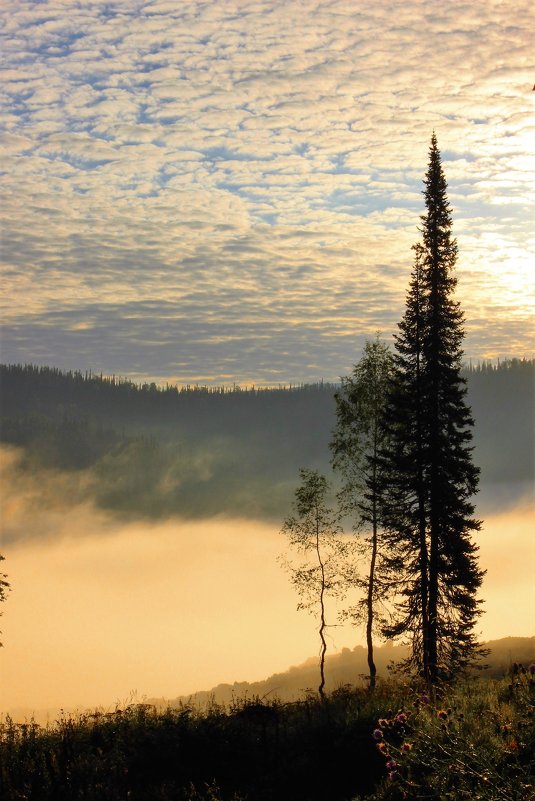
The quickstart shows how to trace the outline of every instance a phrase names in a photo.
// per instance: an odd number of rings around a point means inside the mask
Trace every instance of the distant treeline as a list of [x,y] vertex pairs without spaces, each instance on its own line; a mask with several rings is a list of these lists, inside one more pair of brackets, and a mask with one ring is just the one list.
[[64,372],[52,367],[38,367],[31,365],[0,365],[0,384],[1,412],[3,417],[36,413],[57,420],[67,417],[90,417],[102,424],[129,431],[149,428],[157,431],[161,426],[170,424],[187,427],[199,418],[203,420],[203,427],[212,422],[218,429],[247,424],[242,415],[250,412],[254,420],[267,411],[278,414],[286,408],[306,407],[307,411],[325,402],[330,408],[337,385],[324,383],[274,388],[257,388],[190,386],[179,387],[170,385],[159,387],[154,383],[136,384],[126,379],[78,372]]
[[[155,516],[174,514],[196,517],[218,514],[257,516],[280,520],[287,513],[301,466],[329,471],[329,442],[334,422],[336,385],[322,383],[284,388],[212,388],[203,386],[163,387],[99,375],[26,365],[4,365],[0,367],[1,441],[25,449],[17,469],[26,473],[39,470],[80,472],[80,495],[90,495],[100,506],[129,514]],[[514,359],[497,365],[485,363],[466,369],[468,397],[475,419],[475,460],[482,468],[482,487],[492,483],[525,484],[533,479],[535,361]]]

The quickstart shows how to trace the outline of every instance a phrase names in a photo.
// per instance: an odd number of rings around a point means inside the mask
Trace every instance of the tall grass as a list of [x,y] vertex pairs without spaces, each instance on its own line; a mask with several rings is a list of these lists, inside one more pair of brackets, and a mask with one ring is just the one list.
[[520,674],[511,680],[470,679],[440,688],[434,697],[426,696],[421,687],[392,681],[381,684],[373,695],[362,689],[343,687],[322,702],[313,694],[296,703],[284,704],[275,700],[243,699],[226,708],[213,704],[201,711],[189,706],[163,711],[139,703],[108,713],[97,712],[73,717],[62,717],[52,725],[20,724],[7,719],[0,729],[0,797],[5,801],[195,801],[349,801],[356,799],[395,801],[399,799],[519,801],[535,800],[535,685],[533,676]]
[[416,799],[483,801],[530,801],[535,798],[535,682],[532,673],[518,673],[512,680],[496,681],[469,679],[452,686],[439,687],[433,696],[425,692],[412,692],[401,707],[377,720],[373,735],[377,750],[383,757],[387,778],[372,796],[378,801]]

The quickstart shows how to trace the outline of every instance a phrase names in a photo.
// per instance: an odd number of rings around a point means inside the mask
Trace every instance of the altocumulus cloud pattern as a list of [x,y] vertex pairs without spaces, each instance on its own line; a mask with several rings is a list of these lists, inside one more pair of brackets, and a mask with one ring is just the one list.
[[53,0],[42,2],[3,0],[1,124],[5,171],[2,194],[3,267],[2,360],[53,364],[65,368],[90,368],[141,378],[268,384],[339,378],[358,357],[364,339],[379,330],[390,336],[401,313],[422,202],[421,189],[431,131],[436,131],[444,160],[459,247],[459,296],[467,315],[466,354],[475,358],[531,354],[529,327],[534,249],[530,208],[534,186],[532,64],[533,6],[526,0],[439,3],[420,0],[365,2],[302,0],[169,1],[165,0]]

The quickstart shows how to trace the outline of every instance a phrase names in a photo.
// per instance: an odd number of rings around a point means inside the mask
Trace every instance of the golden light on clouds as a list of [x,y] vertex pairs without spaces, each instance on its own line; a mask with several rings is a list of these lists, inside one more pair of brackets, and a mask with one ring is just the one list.
[[2,5],[4,70],[0,142],[7,159],[1,210],[4,239],[3,358],[9,362],[30,362],[166,380],[271,384],[338,378],[352,367],[367,336],[393,332],[401,312],[423,200],[421,192],[431,131],[435,129],[443,156],[460,248],[459,273],[466,312],[467,358],[531,356],[533,348],[527,266],[535,259],[531,212],[534,184],[532,75],[530,71],[533,10],[527,0],[482,4],[477,11],[459,1],[436,7],[411,0],[403,6],[390,1],[356,7],[346,2],[275,0],[255,6],[193,3],[161,6],[160,2],[123,0],[120,14],[105,4],[67,5],[61,0],[42,3],[8,0]]

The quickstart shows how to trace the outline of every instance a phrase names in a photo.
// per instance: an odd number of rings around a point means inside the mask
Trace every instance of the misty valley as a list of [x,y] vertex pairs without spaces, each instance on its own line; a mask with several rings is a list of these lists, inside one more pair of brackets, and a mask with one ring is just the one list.
[[[534,540],[526,538],[533,477],[533,360],[517,360],[462,369],[463,314],[453,297],[457,251],[436,133],[432,133],[424,195],[426,205],[394,351],[377,336],[363,345],[360,359],[336,387],[324,384],[275,389],[165,388],[44,367],[9,365],[2,368],[2,484],[7,488],[3,526],[11,572],[0,575],[0,601],[6,601],[11,581],[16,593],[7,631],[10,645],[4,671],[11,707],[33,695],[62,705],[83,686],[85,706],[129,681],[162,688],[163,702],[138,698],[137,688],[111,712],[98,709],[59,717],[43,730],[33,716],[22,724],[7,714],[0,730],[0,790],[9,801],[108,798],[171,801],[333,801],[477,798],[532,801],[535,784],[535,658],[532,639],[525,638],[533,591],[529,566]],[[230,698],[221,696],[223,679],[242,670],[251,678],[273,670],[273,660],[311,652],[316,644],[318,685],[299,687],[297,697],[288,697],[288,675],[276,679],[276,686],[233,683]],[[309,612],[315,625],[303,626],[290,614],[292,596],[296,613]],[[215,683],[214,669],[220,673],[220,685],[205,700],[192,694]],[[360,665],[354,639],[365,640],[366,671]],[[339,649],[345,636],[354,646],[327,662],[328,651]],[[504,605],[499,600],[514,586],[518,596]],[[502,630],[498,643],[489,642],[492,626]],[[350,655],[345,675],[335,670]],[[297,681],[309,684],[305,665]],[[481,483],[478,514],[474,500]],[[290,580],[282,584],[279,566]]]
[[[336,385],[323,384],[277,389],[211,389],[204,387],[158,389],[154,384],[137,386],[129,381],[28,366],[2,365],[0,375],[2,399],[2,444],[12,450],[9,462],[11,481],[24,481],[47,507],[89,502],[123,517],[201,519],[219,515],[280,521],[288,511],[300,468],[304,466],[330,474],[329,442],[334,424]],[[498,366],[484,365],[467,369],[468,399],[475,419],[474,440],[474,461],[481,469],[479,515],[511,507],[529,492],[533,476],[533,412],[534,362],[514,359]],[[38,531],[15,532],[6,514],[5,542],[21,537],[38,536]]]
[[[43,744],[40,725],[53,723],[46,750],[60,761],[62,747],[96,761],[90,771],[99,776],[98,753],[109,753],[113,737],[113,765],[124,763],[130,779],[95,780],[94,798],[121,797],[122,787],[139,787],[142,798],[150,798],[150,776],[172,774],[178,788],[161,797],[198,801],[234,798],[235,776],[252,799],[323,798],[332,789],[343,799],[356,787],[345,766],[354,750],[368,752],[375,721],[406,702],[388,667],[406,657],[406,649],[385,644],[375,650],[380,684],[372,701],[365,691],[366,660],[362,628],[350,620],[329,630],[326,664],[328,711],[316,700],[318,669],[316,622],[296,611],[296,595],[276,561],[285,547],[279,526],[290,508],[303,464],[332,476],[329,452],[339,385],[323,384],[273,389],[160,388],[107,377],[23,365],[2,365],[1,384],[2,533],[13,591],[10,614],[3,617],[5,712],[4,733],[18,743],[21,731],[36,755],[21,764],[44,794],[33,763]],[[483,631],[491,651],[481,678],[472,673],[471,685],[458,685],[444,702],[472,717],[491,680],[507,688],[513,661],[529,666],[535,659],[534,638],[522,636],[531,627],[533,550],[529,545],[533,452],[534,362],[514,359],[497,365],[484,364],[464,369],[475,424],[474,461],[482,468],[477,513],[487,520],[480,540],[482,565],[489,570]],[[403,732],[393,716],[386,735],[394,752],[442,712],[438,696],[433,712],[410,713]],[[511,715],[519,722],[532,712],[530,674],[521,674],[511,697]],[[320,781],[295,766],[304,742],[311,761],[320,753],[338,773]],[[87,768],[82,768],[63,797],[52,783],[42,798],[81,798],[88,785]],[[385,765],[370,751],[368,772],[359,775],[360,792],[372,792]],[[521,564],[503,554],[503,533],[507,530],[512,555],[516,547],[525,554]],[[349,708],[359,709],[358,725],[343,722]],[[60,718],[58,709],[97,709]],[[462,742],[461,718],[447,721]],[[494,733],[489,717],[486,748],[492,753]],[[185,761],[183,778],[177,777],[176,753]],[[503,711],[497,698],[492,718],[502,720]],[[87,735],[96,744],[91,758],[84,743]],[[217,788],[206,779],[217,775]]]
[[535,801],[535,374],[533,312],[533,23],[528,0],[478,3],[317,0],[5,0],[0,4],[2,201],[0,207],[2,291],[0,389],[0,801]]

